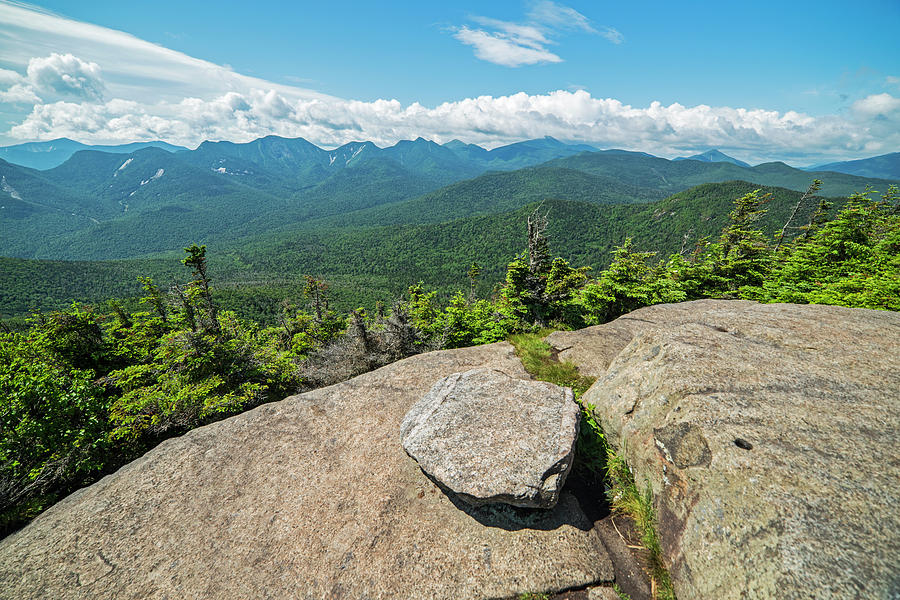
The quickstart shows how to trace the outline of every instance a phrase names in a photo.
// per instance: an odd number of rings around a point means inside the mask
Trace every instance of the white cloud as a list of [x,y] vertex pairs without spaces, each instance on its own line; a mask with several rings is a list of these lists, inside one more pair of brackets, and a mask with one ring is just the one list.
[[624,42],[624,37],[622,33],[615,29],[610,27],[604,27],[604,29],[598,33],[610,42],[618,45]]
[[64,54],[53,53],[45,58],[35,57],[30,59],[27,69],[27,80],[36,92],[41,95],[56,94],[67,96],[83,97],[87,99],[102,100],[104,88],[99,65],[94,62],[87,62],[71,54]]
[[[285,96],[293,98],[328,97],[313,91],[293,86],[281,85],[236,73],[224,66],[214,64],[140,39],[127,33],[69,19],[29,5],[0,0],[0,67],[5,73],[11,70],[24,76],[33,57],[48,57],[53,54],[72,55],[87,65],[94,63],[102,68],[106,97],[145,101],[150,94],[155,100],[176,102],[186,97],[195,96],[210,99],[226,91],[247,92],[253,89],[273,89]],[[77,89],[80,74],[65,71],[72,78],[69,92]],[[0,86],[7,82],[8,74],[0,73]]]
[[548,62],[556,63],[563,61],[560,57],[548,50],[533,38],[524,37],[512,34],[497,32],[489,32],[479,29],[474,30],[464,26],[458,29],[454,35],[456,39],[475,48],[475,55],[480,59],[500,65],[511,67]]
[[887,93],[881,93],[868,96],[853,103],[852,109],[857,112],[867,116],[886,115],[900,111],[900,98],[896,98]]
[[529,12],[525,23],[506,21],[475,15],[470,19],[487,29],[475,29],[465,26],[454,28],[454,37],[463,43],[473,47],[477,58],[503,66],[514,67],[533,64],[562,62],[562,58],[547,48],[561,32],[577,30],[600,35],[613,43],[620,44],[624,39],[621,33],[608,27],[598,32],[585,16],[572,8],[545,0],[535,4]]
[[[247,141],[270,134],[292,137],[303,137],[321,146],[332,147],[352,141],[369,140],[383,146],[422,135],[443,143],[455,138],[489,147],[547,135],[601,146],[650,151],[661,156],[673,156],[711,147],[734,150],[751,161],[811,154],[823,158],[894,151],[900,146],[900,129],[896,112],[900,99],[885,95],[872,96],[858,103],[860,108],[848,116],[814,117],[800,113],[724,107],[669,105],[654,102],[646,107],[633,107],[611,98],[595,98],[585,91],[557,91],[541,95],[515,94],[510,96],[469,98],[429,108],[417,103],[404,106],[396,100],[358,101],[287,98],[273,90],[249,93],[229,92],[211,100],[188,98],[175,103],[142,104],[133,101],[113,100],[103,103],[59,102],[36,106],[24,121],[12,128],[11,135],[21,139],[51,139],[64,136],[95,143],[157,138],[192,147],[205,139]],[[883,112],[871,113],[872,107],[895,107],[889,120]]]
[[570,7],[563,6],[547,0],[536,3],[527,15],[532,22],[540,23],[553,28],[565,30],[568,29],[578,29],[592,33],[596,33],[596,31],[591,25],[587,17]]
[[4,91],[0,91],[0,103],[21,104],[34,104],[42,101],[35,93],[32,86],[24,84],[18,83]]
[[533,47],[537,47],[552,43],[541,29],[533,25],[513,23],[485,17],[476,16],[471,19],[481,25],[498,29],[505,35],[509,36],[516,39],[518,43]]
[[21,74],[17,72],[12,70],[4,69],[0,68],[0,85],[11,85],[21,83],[24,79]]
[[89,100],[102,100],[105,87],[102,79],[100,66],[96,63],[85,61],[71,54],[52,53],[45,57],[33,57],[29,59],[23,75],[14,70],[0,69],[0,86],[10,86],[5,90],[0,90],[0,102],[16,104],[32,104],[49,100],[56,100],[64,98],[81,98]]

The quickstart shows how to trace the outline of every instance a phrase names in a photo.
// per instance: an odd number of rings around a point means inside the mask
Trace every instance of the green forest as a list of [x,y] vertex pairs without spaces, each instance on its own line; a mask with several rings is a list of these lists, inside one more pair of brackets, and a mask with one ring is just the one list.
[[[405,253],[383,246],[384,270],[361,264],[360,275],[404,285],[397,299],[352,308],[368,284],[364,276],[335,285],[317,276],[294,276],[288,285],[260,285],[243,297],[238,289],[216,289],[217,266],[243,263],[275,275],[304,266],[264,264],[278,244],[313,242],[278,237],[217,257],[201,245],[188,246],[182,259],[151,259],[133,297],[31,314],[27,319],[3,323],[0,335],[0,526],[5,533],[16,529],[67,494],[111,472],[167,438],[287,395],[338,382],[418,352],[488,343],[547,328],[569,329],[604,323],[643,306],[705,298],[747,299],[762,302],[816,303],[900,311],[900,196],[895,186],[883,194],[854,194],[837,205],[816,195],[818,183],[770,211],[771,194],[762,189],[740,190],[727,211],[706,219],[689,211],[678,216],[688,223],[708,223],[709,231],[674,232],[663,253],[646,251],[648,210],[659,219],[685,204],[684,198],[669,199],[670,205],[617,205],[604,210],[576,203],[531,205],[503,214],[501,222],[519,234],[496,233],[497,216],[458,221],[459,236],[447,244],[472,243],[474,234],[508,236],[510,243],[491,251],[505,254],[502,270],[462,255],[446,263],[428,255],[399,269],[386,264]],[[552,223],[556,215],[583,219],[603,213],[609,227],[630,227],[632,235],[611,248],[606,240],[593,250],[609,255],[601,267],[584,261],[587,254],[572,251],[559,258],[550,240],[565,240],[564,251],[592,246],[590,238],[567,239]],[[419,251],[436,237],[414,226],[397,226],[396,244],[411,244]],[[322,250],[348,253],[366,243],[366,231],[346,232]],[[415,269],[428,265],[456,271],[455,279],[446,275],[441,289],[417,280]],[[129,275],[122,265],[110,262],[101,279],[110,282]],[[28,279],[28,261],[5,259]],[[616,211],[635,211],[623,222]]]
[[[453,195],[433,194],[440,212],[418,199],[392,204],[394,223],[378,224],[371,211],[359,211],[374,219],[367,225],[354,225],[357,213],[349,213],[340,225],[327,217],[297,228],[241,238],[233,242],[208,242],[210,267],[216,283],[214,293],[219,303],[243,316],[269,325],[277,322],[282,298],[297,297],[305,285],[304,274],[328,280],[334,307],[346,311],[361,306],[373,308],[378,301],[387,303],[405,292],[409,283],[421,280],[446,300],[459,288],[467,286],[466,268],[475,261],[483,271],[477,285],[478,293],[487,296],[505,275],[507,263],[527,241],[522,223],[537,206],[550,215],[548,233],[557,252],[574,263],[599,271],[610,265],[613,249],[631,237],[636,247],[666,256],[707,236],[716,236],[724,225],[733,199],[757,189],[772,195],[757,225],[770,236],[779,230],[799,200],[803,192],[736,181],[703,184],[650,203],[603,203],[542,195],[545,190],[527,193],[541,169],[532,169],[532,178],[520,178],[521,172],[482,177],[455,187],[454,194],[463,194],[466,202],[455,202]],[[73,300],[94,304],[116,296],[132,307],[142,293],[137,276],[149,276],[165,287],[183,279],[177,253],[165,253],[152,258],[92,261],[45,261],[0,257],[0,317],[26,316],[30,311],[65,308]],[[794,219],[807,220],[816,206],[805,201]],[[483,203],[487,197],[486,210],[495,205],[493,214],[470,214]],[[835,197],[831,215],[844,201]],[[433,221],[438,211],[444,220]]]

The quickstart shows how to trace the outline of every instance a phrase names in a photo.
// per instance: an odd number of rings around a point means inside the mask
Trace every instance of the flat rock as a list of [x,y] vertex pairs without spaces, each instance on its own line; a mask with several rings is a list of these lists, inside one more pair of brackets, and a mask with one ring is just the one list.
[[696,599],[762,598],[900,598],[900,457],[900,313],[839,307],[707,301],[643,308],[624,317],[628,323],[610,324],[611,336],[605,345],[601,326],[588,333],[573,332],[566,341],[575,352],[580,337],[588,347],[620,348],[605,371],[583,398],[594,405],[610,442],[623,450],[639,485],[653,488],[663,547],[678,597]]
[[404,448],[430,477],[468,503],[476,505],[503,503],[520,507],[551,508],[556,505],[562,487],[572,465],[580,417],[580,410],[570,389],[539,381],[529,381],[512,377],[498,370],[482,368],[453,374],[438,381],[408,412],[401,425],[401,440]]
[[403,417],[440,377],[482,366],[500,370],[516,380],[528,378],[510,345],[501,344],[418,355],[345,382],[270,404],[167,441],[134,462],[58,503],[17,533],[0,541],[0,598],[21,600],[33,598],[343,598],[424,598],[447,599],[506,598],[529,592],[547,592],[611,581],[614,574],[603,543],[573,495],[564,490],[555,509],[544,511],[503,507],[473,508],[455,501],[436,487],[403,450],[396,435]]
[[608,323],[573,331],[555,331],[544,339],[557,350],[559,360],[572,362],[577,365],[581,374],[593,377],[603,376],[612,361],[635,336],[643,332],[661,327],[668,328],[690,322],[701,322],[708,310],[718,315],[731,314],[737,317],[741,311],[758,303],[736,300],[711,300],[707,299],[673,304],[662,304],[643,308],[622,316]]

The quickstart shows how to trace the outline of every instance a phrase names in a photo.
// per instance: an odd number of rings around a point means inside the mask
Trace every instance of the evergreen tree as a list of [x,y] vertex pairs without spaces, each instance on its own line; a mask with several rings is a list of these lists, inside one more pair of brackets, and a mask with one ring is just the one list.
[[193,280],[192,285],[188,290],[187,295],[188,301],[198,297],[205,309],[204,328],[210,333],[218,337],[221,333],[217,315],[217,308],[212,298],[210,287],[210,280],[207,273],[206,252],[206,246],[194,244],[183,249],[189,254],[181,262],[192,269]]
[[718,240],[712,243],[705,239],[700,240],[691,256],[687,258],[681,255],[672,255],[669,259],[665,275],[676,282],[688,300],[707,297],[722,298],[735,298],[748,295],[762,284],[772,267],[773,254],[766,237],[755,225],[760,216],[766,211],[761,206],[769,200],[770,194],[761,195],[758,189],[735,200],[733,209],[729,215],[729,220]]
[[813,223],[806,235],[796,240],[786,257],[764,284],[758,299],[771,302],[817,303],[894,310],[900,310],[900,215],[897,210],[898,202],[897,188],[892,186],[879,201],[871,200],[869,191],[851,196],[849,201],[833,220],[823,223]]
[[528,219],[528,251],[519,255],[508,265],[505,284],[501,296],[518,315],[528,323],[544,328],[553,320],[564,320],[567,314],[571,312],[575,291],[587,281],[588,267],[572,268],[567,261],[561,258],[550,259],[549,239],[546,234],[547,224],[547,215],[540,215],[537,208]]
[[736,297],[738,291],[745,286],[760,286],[771,267],[772,252],[765,236],[754,224],[765,211],[761,206],[770,199],[770,194],[761,195],[757,190],[735,200],[734,208],[729,216],[730,222],[723,231],[720,241],[721,252],[716,261],[717,271],[727,282],[727,286],[722,295],[726,297]]
[[621,315],[641,307],[664,302],[676,302],[684,300],[686,296],[675,281],[668,276],[663,265],[649,263],[656,253],[652,252],[637,252],[633,250],[631,238],[626,238],[625,243],[614,250],[614,258],[610,266],[600,274],[598,279],[585,285],[578,294],[578,302],[581,307],[586,323],[591,324],[605,323]]

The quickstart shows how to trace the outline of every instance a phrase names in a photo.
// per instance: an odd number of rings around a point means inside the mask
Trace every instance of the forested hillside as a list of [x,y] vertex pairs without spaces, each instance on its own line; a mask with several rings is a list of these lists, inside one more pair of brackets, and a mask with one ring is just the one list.
[[749,168],[726,162],[703,162],[695,160],[678,160],[670,161],[640,153],[616,151],[602,151],[580,154],[547,162],[547,166],[559,166],[598,175],[612,176],[626,183],[655,188],[672,193],[705,183],[735,180],[743,180],[760,185],[782,187],[800,191],[806,189],[812,179],[821,180],[829,195],[843,196],[862,191],[868,186],[884,191],[890,182],[877,180],[841,173],[799,170],[780,162],[765,163]]
[[[556,249],[576,263],[602,269],[612,260],[611,250],[630,235],[640,247],[665,255],[693,245],[706,236],[715,235],[725,223],[733,199],[759,187],[745,182],[708,183],[656,202],[640,204],[598,204],[558,199],[540,200],[540,192],[518,201],[516,186],[480,185],[521,178],[521,170],[506,174],[489,175],[456,186],[467,192],[466,198],[478,198],[478,191],[505,211],[433,222],[430,212],[420,213],[420,199],[408,201],[416,210],[397,205],[398,214],[406,215],[413,223],[374,227],[349,227],[355,220],[352,214],[345,217],[346,227],[327,219],[310,226],[240,239],[232,243],[211,243],[209,259],[221,292],[236,300],[228,303],[242,314],[267,321],[274,320],[280,300],[302,286],[305,273],[325,278],[334,286],[341,307],[373,306],[376,301],[387,301],[404,291],[407,285],[420,280],[446,294],[466,284],[466,271],[473,261],[483,268],[479,292],[488,293],[526,237],[520,223],[540,204],[550,216],[549,235]],[[5,258],[0,273],[0,314],[13,315],[65,306],[72,300],[98,302],[110,297],[135,297],[141,292],[136,277],[146,275],[166,284],[172,281],[178,266],[175,255],[167,259],[89,262],[29,261]],[[773,195],[759,224],[770,235],[783,225],[801,194],[790,189],[762,188]],[[460,214],[466,214],[464,203],[449,203]],[[797,219],[806,219],[811,205],[806,203]]]
[[312,222],[310,226],[356,226],[446,222],[464,217],[508,211],[549,198],[600,204],[625,204],[647,202],[664,198],[666,194],[654,188],[645,188],[623,183],[614,177],[594,175],[571,169],[541,166],[513,171],[489,173],[473,179],[459,182],[405,202],[385,204],[369,209]]

